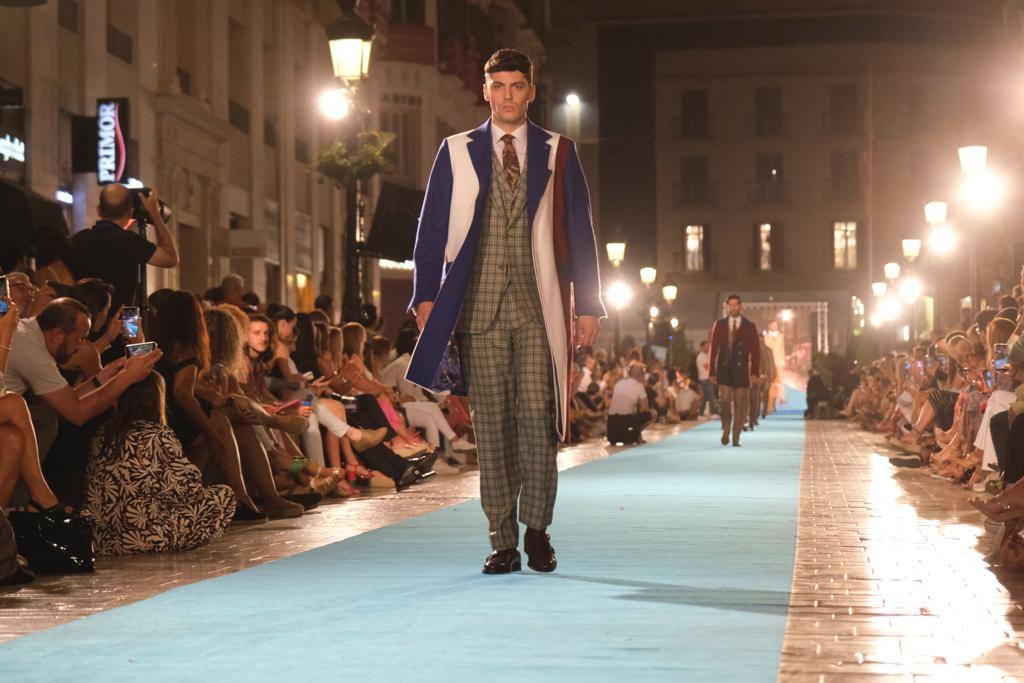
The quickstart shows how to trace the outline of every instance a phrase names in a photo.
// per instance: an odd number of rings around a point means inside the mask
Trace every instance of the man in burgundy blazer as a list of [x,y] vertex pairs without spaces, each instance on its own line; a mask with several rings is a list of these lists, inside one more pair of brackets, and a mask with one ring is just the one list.
[[741,315],[742,302],[738,295],[733,294],[728,297],[726,303],[727,315],[714,323],[711,334],[709,360],[710,380],[717,385],[723,431],[721,443],[727,446],[731,430],[733,447],[740,447],[739,438],[746,420],[750,405],[749,393],[751,384],[759,383],[760,365],[760,355],[759,334],[754,323]]

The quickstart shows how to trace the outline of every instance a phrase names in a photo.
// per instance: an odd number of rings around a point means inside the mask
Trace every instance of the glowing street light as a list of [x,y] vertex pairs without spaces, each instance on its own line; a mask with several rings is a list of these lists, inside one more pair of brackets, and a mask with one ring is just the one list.
[[870,314],[869,319],[869,323],[873,328],[877,328],[881,327],[884,322],[884,317],[881,312],[875,311]]
[[322,92],[318,99],[318,106],[321,113],[328,119],[333,121],[337,121],[346,117],[351,110],[351,101],[349,91],[341,88],[330,88]]
[[979,145],[958,147],[959,159],[962,173],[970,175],[984,172],[986,170],[988,147]]
[[328,39],[334,75],[345,82],[359,81],[367,76],[375,31],[354,12],[355,0],[338,0],[343,14],[325,30]]
[[946,222],[948,213],[948,203],[939,201],[932,201],[925,204],[924,208],[925,218],[926,222],[930,225],[938,225]]
[[679,321],[677,317],[672,317],[670,321],[670,324],[673,330],[678,329],[679,323]]
[[677,298],[678,290],[677,285],[667,284],[662,287],[662,295],[666,302],[671,306]]
[[947,224],[940,224],[933,227],[929,235],[929,248],[938,254],[948,254],[955,248],[957,240],[954,232]]
[[902,239],[902,248],[904,256],[909,262],[913,262],[921,253],[922,240],[918,239]]
[[640,268],[640,277],[641,281],[645,286],[649,287],[657,280],[657,271],[655,267],[648,266]]
[[888,287],[887,283],[883,281],[873,282],[871,286],[872,294],[876,297],[883,297],[887,293]]
[[922,285],[919,279],[911,276],[907,276],[900,280],[897,285],[897,289],[900,297],[906,304],[914,304],[920,297],[923,290]]
[[659,317],[660,312],[659,308],[655,305],[652,305],[649,309],[649,317],[652,319]]
[[979,212],[989,212],[997,207],[1003,196],[1003,184],[1001,180],[990,172],[984,171],[965,175],[961,189],[961,196],[965,203],[973,210]]
[[781,311],[779,315],[781,319],[784,323],[788,323],[792,321],[794,317],[794,312],[790,309],[786,308]]
[[879,311],[885,320],[890,322],[896,320],[900,315],[902,311],[902,306],[899,300],[893,296],[886,296],[881,301],[879,305]]
[[883,267],[884,277],[888,280],[892,281],[899,278],[901,271],[900,263],[894,262],[888,262]]
[[618,268],[624,259],[626,244],[623,242],[606,242],[606,248],[608,259],[613,265],[614,267]]
[[610,284],[607,292],[610,303],[619,312],[628,304],[632,297],[632,291],[626,283],[618,279]]
[[579,95],[574,92],[570,92],[565,99],[567,105],[571,107],[578,107],[581,102]]

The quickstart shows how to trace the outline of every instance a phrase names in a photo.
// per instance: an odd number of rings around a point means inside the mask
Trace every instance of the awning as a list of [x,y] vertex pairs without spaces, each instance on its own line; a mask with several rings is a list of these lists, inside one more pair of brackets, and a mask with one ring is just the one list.
[[370,233],[363,249],[364,254],[397,261],[405,261],[412,258],[418,219],[424,196],[424,191],[388,182],[383,181]]
[[18,185],[0,181],[0,246],[0,250],[24,243],[28,235],[36,228],[43,225],[53,226],[68,234],[69,230],[62,209],[58,203]]

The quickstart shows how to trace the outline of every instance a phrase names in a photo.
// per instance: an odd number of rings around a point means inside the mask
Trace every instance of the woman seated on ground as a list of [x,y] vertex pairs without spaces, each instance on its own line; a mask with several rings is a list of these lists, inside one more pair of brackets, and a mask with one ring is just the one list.
[[[455,451],[473,450],[474,446],[464,439],[459,439],[442,410],[439,402],[447,399],[431,400],[419,387],[403,379],[407,368],[407,353],[411,355],[408,336],[401,339],[405,345],[401,350],[402,360],[397,365],[391,366],[391,341],[380,335],[374,337],[369,346],[370,366],[374,379],[394,390],[398,395],[401,407],[409,426],[423,430],[426,440],[434,450],[441,447],[441,436],[445,436],[444,449],[444,459],[451,469],[466,464],[465,459],[456,455]],[[443,473],[452,474],[458,472],[444,467]]]
[[289,408],[270,392],[267,386],[267,377],[274,364],[274,351],[276,343],[275,327],[267,317],[253,314],[249,319],[244,356],[248,364],[247,381],[240,386],[244,395],[255,402],[259,410],[260,423],[254,430],[275,469],[274,478],[278,488],[290,500],[301,500],[308,506],[310,502],[309,489],[324,494],[336,488],[340,475],[336,470],[310,461],[294,439],[308,430],[308,416],[312,415],[312,407],[300,404]]
[[400,404],[400,398],[393,389],[376,380],[363,361],[366,341],[365,327],[358,323],[348,323],[342,328],[340,340],[342,347],[335,358],[341,358],[338,372],[331,384],[332,388],[340,394],[357,396],[357,409],[352,415],[352,422],[362,427],[387,427],[389,440],[386,445],[402,457],[414,457],[430,450],[430,445],[405,424],[404,419],[394,407]]
[[968,376],[960,371],[967,367],[968,358],[973,346],[963,334],[956,334],[947,338],[947,346],[950,355],[944,373],[947,378],[944,389],[935,389],[928,392],[927,401],[922,408],[911,430],[899,438],[899,445],[913,447],[919,446],[923,433],[934,426],[935,440],[943,447],[950,441],[945,431],[952,429],[955,415],[955,408],[961,392],[968,384]]
[[938,453],[931,456],[933,471],[947,479],[958,480],[964,477],[967,472],[973,473],[981,463],[982,454],[973,447],[973,442],[976,437],[987,399],[991,389],[984,379],[987,355],[986,348],[982,345],[976,345],[968,355],[967,366],[961,372],[968,384],[960,394],[955,410],[954,424],[948,434],[950,442]]
[[38,511],[54,511],[62,509],[60,503],[48,484],[42,472],[35,432],[27,405],[21,395],[6,392],[3,378],[13,334],[17,328],[20,310],[13,302],[8,302],[9,308],[6,315],[0,317],[0,508],[10,504],[12,495],[19,480],[24,481],[31,501],[30,507]]
[[88,508],[96,521],[95,542],[99,554],[124,554],[184,550],[199,547],[222,533],[235,516],[236,499],[230,487],[222,485],[204,487],[200,471],[185,458],[180,443],[172,429],[167,426],[164,414],[164,383],[161,375],[153,371],[148,378],[129,387],[118,400],[115,416],[97,432],[92,444],[86,498]]
[[261,517],[259,509],[248,493],[242,472],[241,456],[228,419],[222,411],[215,409],[214,403],[224,406],[227,397],[209,393],[202,399],[198,394],[199,378],[210,369],[210,340],[201,306],[197,298],[189,292],[177,291],[166,296],[152,322],[152,336],[164,353],[156,367],[167,388],[166,403],[167,423],[181,443],[189,461],[204,470],[212,457],[239,503],[238,517],[240,522]]
[[[365,450],[380,443],[386,437],[387,429],[364,430],[348,425],[345,405],[330,396],[331,392],[328,384],[334,373],[329,377],[322,376],[319,361],[327,344],[327,326],[314,324],[311,314],[299,313],[295,330],[295,347],[288,360],[288,371],[294,376],[299,376],[303,387],[282,396],[287,400],[301,397],[312,401],[311,423],[316,425],[315,440],[308,430],[303,437],[304,450],[309,454],[310,449],[319,449],[323,458],[325,454],[328,467],[337,472],[339,481],[332,495],[343,497],[358,493],[347,480],[372,474],[359,465],[354,453]],[[325,437],[321,441],[320,425],[327,431]],[[341,470],[343,456],[345,470]]]

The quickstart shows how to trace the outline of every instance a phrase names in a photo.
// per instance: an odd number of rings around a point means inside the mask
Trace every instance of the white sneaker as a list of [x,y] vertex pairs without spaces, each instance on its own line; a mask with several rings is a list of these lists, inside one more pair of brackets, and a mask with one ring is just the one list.
[[455,475],[460,473],[461,469],[449,464],[443,459],[439,458],[434,464],[432,468],[437,475]]
[[452,449],[458,451],[470,451],[476,449],[476,445],[469,441],[464,436],[451,441],[451,445]]

